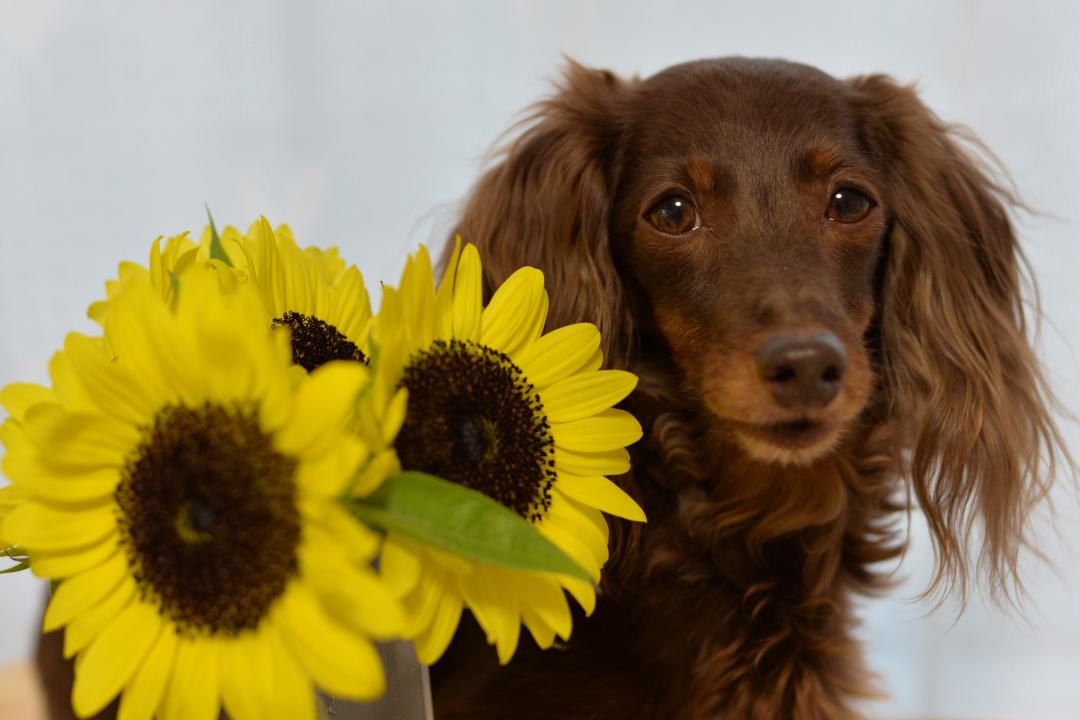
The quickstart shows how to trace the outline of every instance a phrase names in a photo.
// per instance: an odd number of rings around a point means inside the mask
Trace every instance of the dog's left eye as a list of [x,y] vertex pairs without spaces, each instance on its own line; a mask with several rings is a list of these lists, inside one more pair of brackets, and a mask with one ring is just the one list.
[[664,198],[652,206],[645,214],[646,221],[660,232],[671,235],[681,235],[689,232],[700,225],[700,219],[694,205],[685,197],[678,195],[671,195]]
[[855,223],[865,218],[873,206],[873,201],[858,190],[849,187],[837,189],[833,194],[826,211],[826,217],[831,220],[844,223]]

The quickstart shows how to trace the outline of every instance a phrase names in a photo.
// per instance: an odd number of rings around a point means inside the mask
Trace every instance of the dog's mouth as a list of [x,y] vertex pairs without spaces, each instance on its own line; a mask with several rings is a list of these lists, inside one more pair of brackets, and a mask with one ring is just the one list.
[[738,429],[755,440],[785,450],[803,450],[817,445],[831,434],[834,428],[833,424],[808,418],[772,423],[741,423]]

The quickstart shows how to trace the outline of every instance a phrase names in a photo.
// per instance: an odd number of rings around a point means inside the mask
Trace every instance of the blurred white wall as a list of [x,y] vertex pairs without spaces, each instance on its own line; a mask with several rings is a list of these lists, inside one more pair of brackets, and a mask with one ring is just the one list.
[[[1001,157],[1028,201],[1048,216],[1024,221],[1026,247],[1039,277],[1047,319],[1040,349],[1065,406],[1080,410],[1080,374],[1076,352],[1080,329],[1074,294],[1080,266],[1080,4],[1069,2],[756,2],[450,2],[289,3],[283,0],[110,2],[0,0],[0,384],[16,380],[46,381],[46,361],[69,329],[89,329],[82,315],[122,257],[143,260],[153,236],[202,227],[204,201],[220,223],[246,224],[260,213],[292,225],[302,242],[337,246],[363,269],[374,292],[380,279],[395,280],[408,249],[442,237],[455,204],[477,175],[483,153],[521,108],[544,94],[564,55],[626,74],[649,74],[679,61],[730,54],[792,58],[841,76],[879,70],[920,85],[925,100],[945,118],[970,125]],[[1026,567],[1031,597],[1025,619],[973,603],[958,622],[950,605],[931,615],[928,605],[910,602],[929,572],[928,545],[916,521],[914,545],[898,573],[908,578],[891,599],[866,602],[865,633],[872,659],[894,697],[871,708],[874,716],[1040,719],[1080,717],[1080,513],[1075,492],[1058,487],[1058,534],[1046,528],[1042,545],[1057,569],[1031,562]],[[41,588],[29,576],[0,577],[0,663],[26,657],[31,650]],[[1072,424],[1065,428],[1074,452],[1080,452],[1080,433]]]

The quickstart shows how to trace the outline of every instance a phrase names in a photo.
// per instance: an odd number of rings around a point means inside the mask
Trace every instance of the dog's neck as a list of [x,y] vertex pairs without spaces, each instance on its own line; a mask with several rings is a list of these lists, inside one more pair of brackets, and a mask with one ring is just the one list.
[[885,424],[873,421],[852,429],[832,454],[808,466],[763,464],[750,458],[719,425],[700,415],[670,412],[648,417],[646,407],[636,407],[648,432],[632,477],[651,521],[641,533],[636,560],[624,570],[627,605],[644,616],[667,615],[669,621],[651,623],[654,627],[683,628],[685,644],[675,646],[656,637],[655,648],[679,648],[679,654],[661,660],[698,675],[685,690],[705,717],[711,707],[732,707],[734,694],[758,687],[761,693],[800,692],[799,687],[821,682],[835,697],[832,717],[849,717],[845,699],[865,692],[873,685],[861,669],[858,646],[850,637],[852,592],[870,592],[885,585],[874,565],[896,557],[903,547],[895,528],[901,507],[894,498],[897,466]]

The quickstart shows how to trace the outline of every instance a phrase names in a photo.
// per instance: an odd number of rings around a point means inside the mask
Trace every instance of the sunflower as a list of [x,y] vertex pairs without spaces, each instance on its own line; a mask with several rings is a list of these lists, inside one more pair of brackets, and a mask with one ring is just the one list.
[[76,656],[73,707],[80,717],[92,716],[122,692],[119,718],[216,719],[221,705],[234,720],[274,717],[315,718],[314,685],[343,698],[368,699],[381,695],[386,681],[371,638],[398,637],[403,618],[399,603],[369,566],[379,546],[379,537],[352,518],[338,500],[367,456],[367,447],[345,427],[369,373],[360,363],[329,363],[310,374],[293,372],[286,333],[267,331],[262,303],[251,287],[224,295],[211,271],[194,269],[182,275],[174,311],[148,281],[132,280],[114,294],[105,310],[103,339],[72,333],[50,363],[51,388],[21,383],[0,390],[0,401],[10,414],[0,433],[7,451],[2,465],[17,499],[0,529],[0,536],[28,550],[34,573],[60,582],[45,613],[44,630],[64,629],[64,656]]
[[217,272],[223,290],[230,291],[241,285],[253,283],[262,299],[269,325],[288,327],[291,333],[294,362],[309,372],[332,359],[367,361],[360,347],[366,344],[372,318],[369,299],[362,275],[354,265],[347,266],[335,247],[325,250],[313,247],[300,249],[290,228],[283,224],[274,231],[264,216],[253,223],[245,236],[229,225],[220,234],[220,250],[214,250],[212,228],[206,227],[197,245],[185,233],[168,239],[162,248],[161,237],[152,244],[148,268],[129,262],[120,263],[117,279],[106,282],[106,300],[92,304],[87,314],[99,324],[103,323],[109,300],[129,282],[147,280],[168,303],[174,301],[176,280],[192,267],[211,267]]
[[[641,427],[631,414],[612,407],[633,389],[637,378],[629,372],[601,369],[600,335],[594,324],[581,323],[542,334],[549,303],[539,269],[520,268],[495,292],[487,308],[482,307],[481,263],[474,245],[456,248],[445,277],[436,291],[429,256],[424,248],[408,260],[398,291],[387,287],[373,333],[374,371],[370,396],[376,405],[390,405],[398,387],[408,391],[407,409],[393,444],[403,469],[423,471],[484,493],[527,520],[598,581],[607,556],[608,527],[602,511],[640,522],[646,518],[635,502],[605,476],[627,472],[630,464],[626,446],[641,438]],[[538,645],[545,648],[570,634],[571,616],[564,589],[590,614],[595,604],[595,585],[576,578],[469,561],[389,533],[380,562],[381,572],[406,604],[408,629],[423,663],[435,662],[445,649],[466,606],[471,609],[504,664],[514,654],[523,621]]]
[[240,245],[242,253],[236,264],[258,290],[273,325],[290,329],[294,362],[310,372],[324,363],[334,360],[352,360],[366,362],[366,356],[360,349],[366,342],[372,318],[369,300],[362,275],[354,265],[346,267],[335,249],[325,252],[312,247],[301,251],[289,231],[275,233],[266,219],[262,218],[254,224]]

